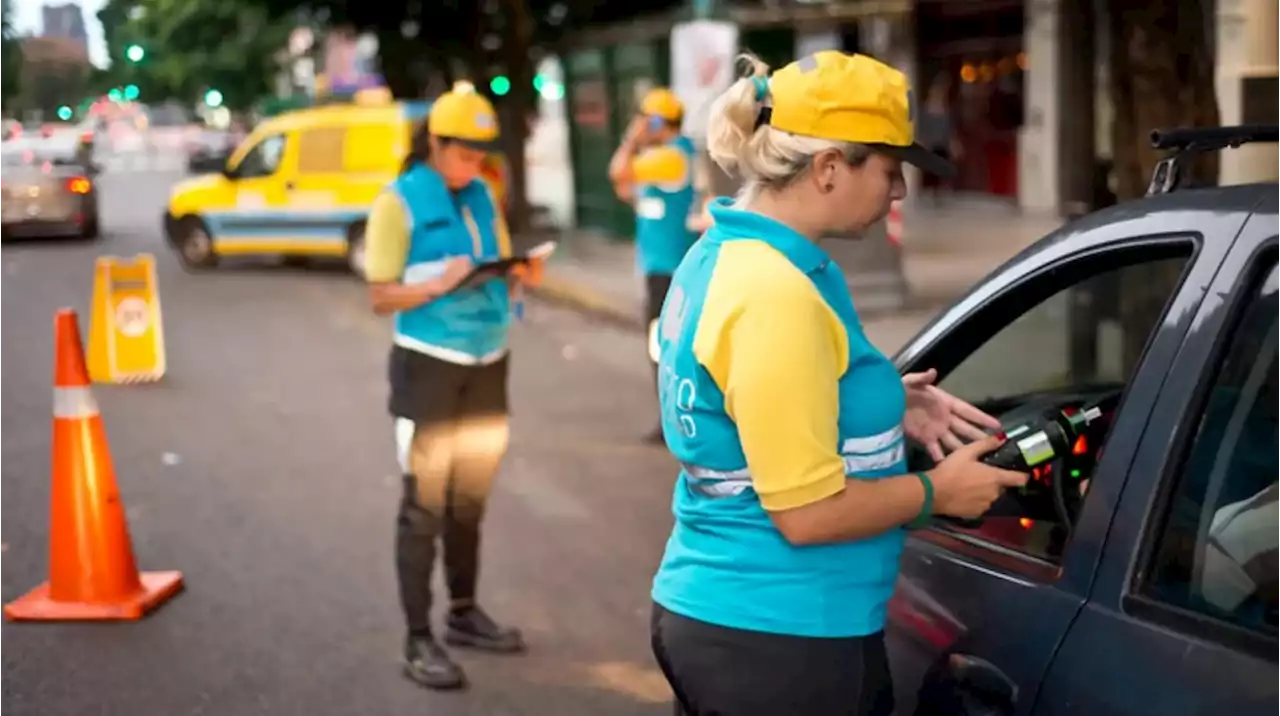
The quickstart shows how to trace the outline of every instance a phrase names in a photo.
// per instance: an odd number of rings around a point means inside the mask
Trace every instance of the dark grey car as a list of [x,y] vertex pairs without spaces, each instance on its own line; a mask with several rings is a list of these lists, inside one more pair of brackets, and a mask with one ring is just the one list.
[[[1075,714],[1091,716],[1274,714],[1277,708],[1277,339],[1277,184],[1269,183],[1171,192],[1117,206],[1069,224],[1009,261],[910,342],[896,358],[903,372],[937,367],[943,387],[997,415],[1009,427],[1047,410],[1103,405],[1101,429],[1078,440],[1069,454],[1037,470],[1027,491],[1008,495],[978,526],[939,523],[909,539],[887,632],[900,714]],[[912,452],[913,470],[932,466],[924,452]]]
[[4,238],[31,237],[74,237],[90,239],[99,237],[99,202],[94,170],[89,162],[83,161],[76,148],[48,150],[37,145],[6,147],[2,152],[3,176],[0,182],[2,195],[3,233]]

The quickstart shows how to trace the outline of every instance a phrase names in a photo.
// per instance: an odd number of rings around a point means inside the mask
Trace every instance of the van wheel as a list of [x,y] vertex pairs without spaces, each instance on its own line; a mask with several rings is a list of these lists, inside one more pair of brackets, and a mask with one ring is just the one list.
[[348,229],[347,240],[347,262],[349,270],[357,277],[363,280],[366,276],[365,223],[358,223],[353,225]]
[[196,217],[187,217],[181,221],[179,226],[176,246],[181,265],[188,270],[198,270],[210,268],[217,264],[218,258],[214,251],[212,239],[207,227],[203,221]]

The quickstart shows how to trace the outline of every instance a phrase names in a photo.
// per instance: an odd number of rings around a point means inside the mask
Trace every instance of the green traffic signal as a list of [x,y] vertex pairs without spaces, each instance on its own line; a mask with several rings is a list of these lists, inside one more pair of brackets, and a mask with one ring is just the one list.
[[126,57],[130,62],[137,63],[144,59],[146,53],[143,47],[134,43],[126,48]]
[[533,87],[537,92],[541,93],[545,84],[545,78],[543,74],[537,74],[533,79]]
[[222,93],[216,89],[210,89],[205,94],[204,101],[207,106],[214,107],[218,107],[222,105],[224,99]]
[[124,89],[123,95],[126,100],[135,100],[139,97],[140,91],[137,85],[129,84]]
[[490,83],[490,88],[494,95],[499,96],[504,96],[511,90],[511,83],[509,78],[504,75],[500,75],[493,78]]
[[57,115],[62,121],[69,121],[73,115],[72,109],[68,106],[65,105],[58,108]]
[[111,101],[115,102],[119,102],[122,98],[122,94],[120,88],[112,88],[108,93],[108,97]]

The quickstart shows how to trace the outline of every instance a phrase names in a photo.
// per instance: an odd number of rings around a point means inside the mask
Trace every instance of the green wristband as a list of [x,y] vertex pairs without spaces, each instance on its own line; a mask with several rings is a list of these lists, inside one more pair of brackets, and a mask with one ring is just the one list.
[[912,473],[919,479],[924,490],[924,497],[920,511],[916,517],[906,525],[906,529],[915,530],[920,529],[927,526],[931,520],[933,511],[934,493],[934,487],[931,478],[924,472],[919,472]]

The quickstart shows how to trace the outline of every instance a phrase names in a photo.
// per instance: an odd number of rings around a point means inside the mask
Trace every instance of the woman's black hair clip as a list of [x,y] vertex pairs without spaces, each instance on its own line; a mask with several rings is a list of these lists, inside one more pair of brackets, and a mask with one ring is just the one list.
[[770,106],[762,106],[757,115],[754,129],[758,130],[761,127],[769,124],[771,118],[772,110]]

